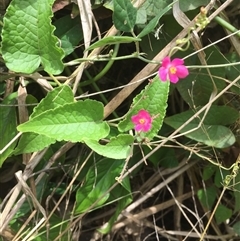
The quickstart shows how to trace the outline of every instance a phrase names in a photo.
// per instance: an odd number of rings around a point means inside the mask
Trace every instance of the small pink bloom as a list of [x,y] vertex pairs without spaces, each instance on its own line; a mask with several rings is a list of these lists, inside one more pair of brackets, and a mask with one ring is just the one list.
[[135,125],[134,128],[136,131],[148,132],[151,129],[152,125],[152,119],[149,113],[145,110],[140,110],[137,114],[131,117],[131,119],[134,125]]
[[171,61],[170,56],[169,58],[168,56],[164,58],[162,62],[162,66],[159,69],[159,76],[162,81],[166,81],[168,79],[173,83],[177,83],[179,80],[180,79],[187,77],[189,75],[189,71],[188,70],[184,64],[184,60],[180,59],[181,58],[176,58]]

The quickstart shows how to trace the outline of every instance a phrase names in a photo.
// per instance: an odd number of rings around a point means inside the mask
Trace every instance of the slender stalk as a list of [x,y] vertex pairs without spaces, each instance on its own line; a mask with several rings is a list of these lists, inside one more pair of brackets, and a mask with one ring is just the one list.
[[236,34],[239,38],[240,36],[240,34],[239,29],[236,28],[228,22],[222,18],[218,16],[217,15],[214,19],[216,22],[224,28],[228,30],[233,33],[236,32],[237,32]]

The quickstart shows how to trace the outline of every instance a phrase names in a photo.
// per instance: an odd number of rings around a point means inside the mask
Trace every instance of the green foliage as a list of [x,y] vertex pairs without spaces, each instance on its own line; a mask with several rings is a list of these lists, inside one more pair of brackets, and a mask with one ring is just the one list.
[[59,39],[61,48],[62,48],[66,56],[72,53],[77,46],[78,43],[83,39],[83,35],[80,22],[78,17],[77,17],[73,19],[68,15],[65,16],[59,19],[54,22],[54,27],[55,25],[56,29],[54,33]]
[[128,204],[132,202],[132,198],[130,185],[129,180],[128,178],[125,178],[121,184],[122,185],[118,185],[111,191],[109,201],[116,201],[116,197],[122,197],[120,198],[122,199],[118,200],[115,212],[113,215],[106,224],[106,226],[105,227],[100,229],[99,231],[104,234],[106,234],[110,232],[112,227],[114,223],[117,219],[122,211]]
[[[176,155],[173,149],[169,148],[167,148],[163,147],[158,150],[152,155],[148,158],[151,163],[156,167],[160,166],[159,165],[166,168],[173,168],[178,166],[178,161],[176,157]],[[151,151],[148,146],[143,146],[144,153],[147,154]]]
[[124,160],[113,160],[105,158],[96,164],[96,166],[91,167],[88,172],[85,179],[85,183],[83,187],[80,187],[77,191],[76,195],[76,199],[77,205],[76,203],[75,213],[81,213],[89,209],[89,208],[93,203],[97,202],[96,207],[102,206],[109,199],[110,195],[108,191],[111,186],[116,182],[115,178],[118,176],[122,169],[124,164]]
[[134,8],[130,0],[113,0],[114,7],[113,16],[113,21],[115,26],[118,30],[126,32],[130,32],[133,31],[134,26],[136,22],[137,10],[138,9]]
[[189,0],[181,0],[179,1],[181,10],[185,12],[191,10],[195,9],[201,6],[205,6],[210,2],[207,0],[197,0],[193,1]]
[[[225,148],[231,146],[236,140],[234,135],[231,130],[223,125],[228,125],[232,123],[237,120],[238,116],[238,112],[236,110],[226,106],[212,106],[209,110],[207,115],[203,122],[203,125],[197,129],[193,131],[192,130],[198,127],[200,122],[203,118],[203,113],[198,116],[190,123],[183,128],[180,132],[181,133],[187,132],[192,131],[190,133],[185,134],[187,137],[199,142],[201,142],[209,146],[212,146],[218,148]],[[171,126],[176,129],[181,126],[195,114],[195,111],[189,110],[173,116],[165,118],[165,123]]]
[[105,157],[116,159],[122,159],[127,158],[130,154],[131,149],[130,145],[132,144],[134,140],[132,136],[124,134],[126,135],[120,134],[122,135],[119,135],[110,139],[110,142],[105,145],[102,145],[97,142],[98,141],[92,140],[85,140],[85,143],[93,150],[100,155],[107,156]]
[[125,43],[130,43],[134,41],[134,42],[141,41],[141,39],[140,38],[125,36],[108,36],[94,43],[87,48],[86,51],[89,50],[91,50],[100,47],[108,45],[118,44]]
[[79,101],[74,103],[68,103],[62,106],[43,112],[32,118],[27,122],[18,126],[18,130],[22,132],[32,132],[52,138],[56,140],[61,141],[81,142],[88,139],[94,140],[98,140],[107,136],[109,132],[109,127],[106,122],[102,121],[103,117],[103,105],[99,102],[92,100],[87,100],[83,101]]
[[151,80],[142,92],[135,97],[129,111],[126,115],[125,119],[119,123],[118,127],[121,132],[124,132],[134,128],[133,124],[131,121],[131,116],[135,115],[138,111],[142,109],[147,110],[153,119],[152,125],[152,129],[146,133],[142,133],[142,137],[146,138],[150,141],[157,134],[161,127],[164,119],[167,106],[168,93],[169,89],[169,82],[163,82],[159,81],[159,77],[157,76],[152,80]]
[[4,26],[2,32],[2,54],[8,68],[15,72],[32,73],[39,67],[40,63],[42,64],[45,71],[52,74],[58,74],[62,72],[63,68],[63,64],[61,60],[63,57],[63,51],[58,46],[58,39],[53,34],[54,28],[51,24],[50,19],[52,16],[52,12],[51,7],[54,1],[52,0],[32,0],[28,1],[20,0],[12,0],[6,14],[4,17]]
[[[223,68],[210,68],[211,77],[206,69],[201,69],[194,71],[183,81],[179,81],[177,88],[182,97],[192,108],[204,105],[208,103],[211,95],[214,89],[212,81],[213,80],[218,90],[218,92],[222,90],[226,86],[223,80],[226,74],[226,70]],[[216,47],[211,47],[206,50],[206,55],[207,63],[210,65],[225,63],[226,61],[224,57],[218,50]],[[193,61],[189,64],[199,64],[199,61]],[[194,85],[192,84],[194,80]],[[191,90],[191,92],[188,91]]]
[[[226,69],[226,74],[228,79],[232,81],[239,76],[240,72],[240,65],[235,65],[237,66],[228,66],[224,69]],[[234,52],[232,53],[230,53],[225,56],[227,58],[226,63],[232,62],[230,63],[235,63],[240,61],[240,57]]]
[[[230,174],[230,171],[222,169],[219,169],[219,167],[210,164],[205,168],[204,169],[203,176],[204,180],[209,180],[210,176],[214,176],[214,183],[216,187],[213,186],[207,187],[209,188],[199,190],[197,194],[198,197],[201,203],[204,207],[208,209],[212,209],[214,203],[217,197],[217,191],[215,187],[221,188],[226,176]],[[235,204],[234,211],[233,211],[224,205],[223,204],[219,204],[216,209],[215,216],[217,224],[219,224],[225,221],[231,217],[233,213],[239,211],[240,208],[239,203],[239,196],[240,198],[238,187],[239,189],[239,183],[238,183],[240,179],[238,175],[229,186],[232,189],[234,189]]]
[[147,15],[145,9],[141,9],[141,8],[137,10],[136,23],[136,25],[144,25],[147,21]]
[[203,171],[203,176],[202,176],[204,181],[208,180],[209,178],[213,176],[213,175],[216,171],[217,167],[211,164],[210,164],[206,166]]
[[155,1],[153,0],[148,0],[146,1],[145,1],[141,8],[145,10],[146,11],[148,16],[157,16],[161,10],[165,8],[173,2],[170,0]]
[[217,209],[215,215],[216,220],[217,224],[219,224],[230,218],[232,215],[232,210],[221,204],[217,207]]
[[174,1],[174,2],[170,4],[158,13],[144,28],[138,35],[139,38],[141,38],[148,34],[155,28],[159,21],[161,17],[165,14],[171,9],[172,5],[176,3],[176,1]]
[[[41,228],[39,233],[35,235],[34,240],[37,241],[52,241],[60,234],[65,230],[66,230],[69,220],[61,220],[63,219],[57,216],[58,215],[53,214],[48,222],[51,223],[51,227],[49,230],[47,226],[45,226]],[[63,234],[60,240],[68,240],[69,236],[69,235],[67,232]]]
[[30,121],[33,118],[38,116],[38,115],[50,110],[63,106],[64,104],[73,103],[74,101],[74,97],[72,91],[69,86],[64,85],[59,87],[58,87],[53,90],[47,94],[45,98],[34,108],[33,112],[30,117]]
[[56,139],[48,137],[44,135],[41,135],[31,132],[27,133],[23,133],[17,146],[13,153],[14,155],[18,155],[22,153],[30,153],[35,151],[39,151],[50,145],[55,143],[56,141]]
[[[48,221],[49,226],[43,225],[29,238],[35,240],[56,240],[58,235],[65,231],[62,240],[71,240],[71,235],[72,221],[80,215],[93,214],[95,209],[100,213],[110,204],[114,213],[104,221],[104,226],[98,227],[102,235],[111,232],[114,224],[128,205],[154,188],[161,179],[147,179],[157,176],[163,167],[167,173],[172,173],[171,168],[176,168],[186,160],[191,164],[196,160],[201,168],[186,172],[182,175],[197,175],[191,177],[202,187],[196,191],[201,211],[212,211],[216,207],[220,191],[227,189],[231,204],[222,199],[215,214],[217,225],[231,218],[231,227],[240,236],[239,223],[234,220],[240,209],[240,180],[238,160],[230,167],[235,160],[230,153],[239,149],[239,82],[221,95],[208,110],[205,117],[204,112],[195,117],[190,123],[186,124],[201,108],[205,109],[214,90],[213,81],[219,93],[240,75],[239,65],[220,68],[209,68],[210,74],[197,58],[197,54],[189,59],[188,55],[195,51],[191,45],[187,51],[175,53],[175,58],[184,58],[185,64],[189,66],[190,75],[175,85],[161,81],[154,71],[158,69],[163,57],[162,53],[169,54],[171,49],[163,49],[182,29],[172,15],[171,8],[176,1],[168,0],[146,0],[139,9],[134,6],[138,1],[122,0],[91,0],[98,26],[97,32],[98,40],[94,29],[90,47],[84,52],[82,46],[84,42],[81,24],[79,16],[72,18],[78,5],[73,3],[62,10],[58,1],[49,0],[37,1],[12,0],[3,20],[4,24],[1,35],[0,98],[0,149],[7,147],[0,155],[0,165],[13,166],[15,160],[18,164],[26,152],[35,157],[36,152],[48,147],[46,154],[35,167],[30,162],[24,171],[29,171],[29,165],[34,168],[31,178],[36,181],[37,198],[50,214],[51,210],[52,200],[61,200],[61,204]],[[205,49],[207,65],[213,65],[239,62],[239,57],[233,53],[221,53],[221,47],[212,46]],[[147,132],[133,131],[134,127],[131,117],[143,109],[150,113],[153,121],[151,130]],[[29,198],[11,220],[10,227],[17,233],[35,206]],[[16,91],[20,85],[26,86],[27,97],[26,101],[29,117],[27,122],[19,124],[21,113],[14,105],[21,93]],[[180,0],[180,7],[184,12],[195,9],[186,15],[195,17],[199,11],[199,7],[207,4],[209,0]],[[154,79],[141,83],[130,95],[127,82],[135,75],[137,80],[155,75]],[[26,227],[22,236],[29,234],[41,217],[41,212]],[[122,101],[122,93],[128,93],[128,97],[119,108],[112,108],[112,102]],[[16,135],[18,130],[22,133],[19,141],[7,146]],[[170,136],[175,128],[185,135],[179,138]],[[116,29],[107,29],[111,16]],[[104,7],[111,9],[107,14],[105,23]],[[142,207],[154,204],[148,199]],[[153,67],[156,61],[149,61],[157,55],[157,66]],[[105,118],[108,107],[112,114]],[[224,162],[229,154],[231,162]],[[110,45],[115,45],[113,55]],[[109,61],[103,68],[102,61]],[[69,63],[79,65],[74,68]],[[53,26],[51,23],[54,8]],[[118,96],[119,87],[123,89]],[[110,36],[114,31],[117,36]],[[145,53],[148,59],[142,58]],[[20,75],[14,72],[26,73]],[[230,181],[226,186],[228,176]],[[72,13],[68,12],[72,6]],[[184,205],[188,206],[188,199]],[[90,1],[81,1],[85,4]]]
[[197,193],[198,198],[202,204],[205,208],[210,209],[212,208],[217,196],[217,192],[216,188],[212,186],[213,187],[209,187],[205,189],[199,189]]
[[238,222],[234,224],[233,229],[236,233],[236,234],[240,236],[240,223],[238,220]]
[[[71,89],[67,86],[64,85],[54,89],[53,91],[49,92],[45,98],[34,108],[33,112],[30,117],[30,120],[35,117],[45,112],[45,111],[52,110],[65,104],[74,102],[74,98]],[[50,137],[36,133],[30,132],[25,132],[27,133],[23,133],[17,147],[14,152],[15,155],[22,153],[29,153],[40,150],[56,142],[55,138]]]
[[[16,126],[16,117],[15,108],[13,107],[9,107],[7,108],[3,106],[0,106],[0,118],[1,116],[0,123],[0,149],[4,148],[12,139],[17,133]],[[7,150],[0,155],[0,168],[6,159],[9,155],[10,156],[13,151],[16,144],[13,142]],[[2,104],[7,105],[7,104],[11,105],[16,103],[16,99],[17,95],[18,94],[14,93],[5,98],[2,103]]]
[[[155,16],[158,15],[159,11],[160,11],[172,3],[172,0],[163,0],[159,1],[151,0],[146,0],[142,6],[142,8],[146,10],[147,11],[147,15],[151,16]],[[207,0],[194,0],[196,1],[188,0],[179,0],[180,7],[183,12],[184,12],[198,8],[199,6],[203,6],[208,4],[210,2]]]

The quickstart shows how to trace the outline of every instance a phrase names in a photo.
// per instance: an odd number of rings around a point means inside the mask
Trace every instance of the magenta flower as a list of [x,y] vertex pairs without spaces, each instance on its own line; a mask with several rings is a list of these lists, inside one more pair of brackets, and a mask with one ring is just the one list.
[[165,81],[169,79],[171,83],[177,83],[179,80],[180,79],[187,77],[189,75],[189,71],[188,70],[184,64],[184,60],[180,59],[181,58],[176,58],[171,61],[170,56],[169,58],[168,56],[164,58],[162,62],[162,66],[159,69],[159,76],[162,81]]
[[140,110],[137,114],[131,117],[131,121],[132,121],[134,125],[134,129],[137,131],[147,132],[151,129],[152,125],[152,120],[153,120],[150,115],[146,110]]

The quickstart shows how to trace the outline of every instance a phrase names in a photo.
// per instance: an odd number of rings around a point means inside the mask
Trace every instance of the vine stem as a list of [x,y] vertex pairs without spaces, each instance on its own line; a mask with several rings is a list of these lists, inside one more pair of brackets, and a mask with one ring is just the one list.
[[99,73],[94,77],[85,81],[84,81],[81,83],[80,84],[81,87],[88,85],[89,85],[95,82],[104,76],[109,70],[113,64],[114,63],[114,59],[117,55],[119,48],[119,44],[116,44],[113,51],[112,56],[114,58],[110,58],[109,62],[106,65],[102,70],[100,73]]
[[58,80],[56,77],[49,73],[48,72],[49,75],[59,87],[60,86],[62,85]]
[[226,29],[233,33],[236,32],[238,33],[236,34],[239,38],[240,36],[239,29],[236,28],[228,22],[226,21],[222,18],[218,16],[217,15],[214,19],[217,23]]
[[64,64],[64,66],[73,66],[83,62],[100,62],[116,60],[123,60],[135,58],[141,59],[143,61],[149,63],[160,64],[160,63],[156,61],[150,60],[147,59],[142,57],[142,55],[147,55],[144,53],[135,52],[132,54],[123,56],[115,57],[108,55],[110,54],[105,55],[93,56],[95,57],[88,58],[84,58],[76,59],[67,63]]
[[233,66],[240,65],[240,61],[238,62],[225,64],[209,65],[203,65],[187,66],[187,68],[197,69],[195,68],[220,68],[224,67]]

